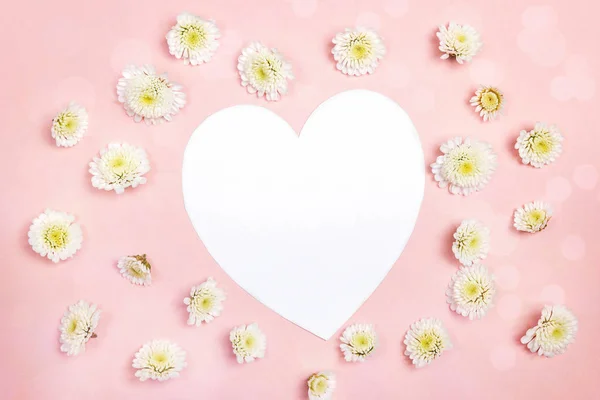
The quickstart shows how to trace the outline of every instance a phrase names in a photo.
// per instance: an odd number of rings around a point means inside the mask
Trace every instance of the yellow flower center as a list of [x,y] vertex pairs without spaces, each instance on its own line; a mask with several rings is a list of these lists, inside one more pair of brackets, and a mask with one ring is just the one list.
[[183,30],[182,37],[182,41],[185,46],[189,49],[194,50],[200,48],[204,46],[206,41],[206,32],[201,27],[195,26],[189,26]]
[[370,339],[366,334],[362,333],[357,333],[352,339],[352,344],[353,346],[357,351],[362,352],[368,351],[371,347],[371,343]]
[[475,170],[475,165],[473,161],[469,159],[465,160],[464,160],[459,164],[458,171],[459,173],[464,176],[468,176],[473,175],[476,169]]
[[256,342],[256,341],[254,337],[255,336],[249,335],[245,338],[244,342],[245,346],[249,349],[252,349],[254,346]]
[[138,278],[144,278],[146,274],[138,265],[132,265],[129,269],[130,274],[135,277]]
[[153,90],[149,88],[142,92],[140,96],[140,102],[146,106],[150,106],[154,104],[155,103],[157,98],[156,94]]
[[62,118],[63,133],[71,134],[75,133],[79,125],[76,116],[72,115],[65,115],[63,119]]
[[550,335],[554,340],[559,341],[563,340],[566,335],[566,331],[563,326],[557,326],[551,331]]
[[465,43],[467,40],[467,35],[461,32],[456,35],[456,40],[460,43]]
[[257,68],[256,72],[256,76],[259,81],[263,82],[268,80],[270,74],[268,68],[265,66],[261,66]]
[[323,376],[317,376],[312,379],[310,387],[311,390],[314,395],[321,395],[325,394],[328,388],[328,385],[327,378]]
[[425,332],[419,339],[420,350],[424,353],[432,352],[433,350],[435,353],[440,345],[440,339],[436,334],[429,332]]
[[481,292],[481,286],[474,282],[469,282],[464,285],[463,289],[463,293],[466,298],[470,300],[476,299],[480,294]]
[[152,355],[152,360],[158,364],[162,364],[166,362],[168,358],[164,352],[157,352]]
[[493,91],[488,91],[482,95],[481,98],[481,106],[487,111],[495,111],[499,108],[500,102],[500,98],[499,94]]
[[544,155],[549,154],[552,149],[552,143],[547,139],[543,137],[538,137],[533,139],[533,147],[536,153]]
[[527,218],[527,222],[532,225],[536,225],[542,222],[543,222],[546,217],[546,215],[545,211],[541,210],[533,210],[528,214]]
[[127,161],[123,155],[119,154],[120,155],[117,155],[109,161],[109,165],[111,169],[115,174],[119,175],[123,173],[126,168],[127,164]]
[[68,241],[69,237],[68,230],[64,226],[60,225],[52,225],[47,228],[43,236],[46,244],[53,249],[59,249],[64,247]]
[[67,332],[72,334],[73,333],[75,332],[78,326],[78,323],[76,319],[72,319],[69,324],[67,328]]
[[352,44],[350,49],[350,53],[355,60],[362,60],[368,57],[370,53],[370,48],[365,44],[367,43],[360,42],[356,42]]
[[474,236],[472,237],[471,237],[467,244],[468,246],[471,250],[475,250],[478,248],[480,241],[478,236]]

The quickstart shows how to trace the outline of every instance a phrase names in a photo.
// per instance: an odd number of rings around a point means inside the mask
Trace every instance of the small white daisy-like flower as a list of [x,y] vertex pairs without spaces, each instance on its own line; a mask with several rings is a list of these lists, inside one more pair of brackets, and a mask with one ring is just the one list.
[[578,323],[577,319],[573,313],[563,305],[556,305],[554,306],[546,305],[543,310],[537,325],[527,331],[525,335],[521,338],[521,342],[526,345],[530,351],[541,356],[552,357],[556,355],[564,353],[567,349],[568,345],[574,341],[578,328]]
[[489,86],[482,86],[476,91],[474,96],[470,99],[470,103],[480,115],[484,121],[490,121],[495,119],[499,113],[501,115],[504,105],[504,95],[499,89]]
[[177,18],[177,24],[171,28],[166,37],[170,54],[174,55],[177,59],[183,59],[185,65],[198,65],[210,61],[219,45],[218,41],[220,34],[216,24],[211,20],[205,20],[199,17],[189,13],[181,13]]
[[337,34],[333,39],[334,46],[332,52],[334,59],[337,63],[336,68],[345,74],[353,76],[360,76],[368,73],[372,74],[385,54],[385,48],[382,40],[378,34],[372,30],[364,28],[357,28],[355,29],[347,29],[343,32]]
[[124,192],[125,188],[130,187],[134,188],[141,184],[146,183],[146,179],[143,175],[147,173],[150,169],[150,165],[145,151],[141,148],[125,143],[110,143],[106,149],[101,150],[99,157],[94,157],[92,162],[88,163],[90,167],[89,171],[92,175],[91,181],[94,187],[108,191],[113,190],[119,194]]
[[119,258],[117,265],[123,277],[127,279],[134,284],[148,286],[151,284],[151,266],[146,257],[146,253],[141,255],[126,256]]
[[308,394],[309,400],[330,400],[335,389],[336,385],[336,380],[335,376],[332,372],[324,371],[322,372],[318,372],[310,376],[307,382],[308,386]]
[[264,358],[266,349],[266,337],[260,330],[257,324],[255,323],[248,325],[242,325],[234,328],[230,333],[230,340],[232,344],[233,353],[236,355],[237,361],[240,364],[245,362],[249,363],[258,358]]
[[85,108],[73,102],[71,102],[68,106],[54,117],[51,130],[52,138],[54,138],[58,147],[72,147],[80,141],[86,133],[88,128],[88,114]]
[[549,204],[539,201],[533,201],[516,210],[514,214],[514,226],[517,230],[531,233],[535,233],[545,229],[552,216],[552,210]]
[[166,74],[157,75],[153,66],[147,65],[140,67],[130,65],[123,70],[122,75],[117,84],[117,91],[118,101],[122,103],[128,115],[133,117],[136,123],[145,120],[147,124],[154,124],[161,123],[165,121],[171,121],[172,117],[185,105],[185,96],[180,85],[169,81]]
[[65,313],[60,322],[60,341],[61,345],[60,350],[69,356],[76,355],[85,351],[85,346],[89,339],[97,336],[94,332],[98,324],[100,316],[100,310],[98,310],[96,305],[81,300],[75,304],[71,305]]
[[131,366],[137,369],[135,375],[140,381],[144,381],[148,379],[163,381],[177,377],[186,365],[185,359],[187,354],[180,346],[173,342],[166,340],[152,340],[141,347],[136,353]]
[[442,353],[452,347],[448,334],[442,323],[439,319],[431,318],[421,319],[411,325],[410,329],[406,334],[404,342],[406,346],[405,355],[409,356],[415,366],[419,368],[429,364],[434,360],[441,356]]
[[522,130],[516,142],[515,147],[518,151],[523,164],[529,164],[537,168],[539,168],[552,163],[558,158],[562,151],[562,144],[563,138],[557,126],[539,122],[535,124],[534,129],[530,131]]
[[495,285],[493,276],[488,272],[487,268],[481,265],[473,266],[462,268],[455,273],[446,293],[447,297],[447,302],[453,311],[472,320],[476,318],[479,319],[483,317],[491,306],[495,293]]
[[439,30],[436,34],[439,40],[439,50],[444,54],[440,57],[445,60],[451,56],[456,58],[456,60],[460,65],[465,61],[470,62],[474,56],[478,53],[482,46],[482,42],[479,34],[472,26],[466,25],[460,25],[451,21],[447,27],[443,25],[439,26]]
[[188,325],[200,326],[202,322],[211,322],[215,317],[219,316],[223,308],[222,304],[226,297],[224,291],[218,287],[216,282],[210,276],[206,281],[197,286],[191,287],[190,296],[185,298],[183,303],[187,305],[187,311],[189,312]]
[[290,63],[275,49],[270,49],[258,42],[254,42],[244,49],[238,59],[238,69],[241,80],[242,86],[246,87],[248,92],[252,94],[256,92],[258,97],[265,96],[267,101],[278,101],[281,95],[287,93],[288,85],[288,80],[293,79],[292,68]]
[[490,230],[480,222],[475,220],[463,220],[453,236],[455,240],[452,246],[452,252],[462,265],[469,266],[487,257],[489,250]]
[[497,162],[497,157],[490,144],[466,138],[457,137],[441,145],[440,149],[443,155],[437,157],[436,162],[431,164],[432,171],[437,182],[440,188],[449,187],[449,191],[453,194],[467,195],[482,190],[490,180],[492,175],[496,168]]
[[41,214],[33,220],[28,233],[28,241],[34,251],[42,256],[47,258],[56,263],[71,257],[82,247],[83,236],[81,228],[75,221],[75,217],[67,213],[47,209]]
[[347,362],[362,362],[373,353],[377,346],[377,336],[372,324],[355,324],[346,328],[340,338],[341,343],[340,348]]

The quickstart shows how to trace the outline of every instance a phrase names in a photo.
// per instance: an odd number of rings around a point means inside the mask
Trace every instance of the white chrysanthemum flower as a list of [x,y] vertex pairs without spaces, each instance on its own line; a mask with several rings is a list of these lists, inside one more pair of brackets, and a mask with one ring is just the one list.
[[281,95],[287,93],[288,85],[287,81],[293,79],[292,68],[290,63],[275,49],[270,49],[258,42],[254,42],[244,49],[238,59],[238,69],[241,80],[242,86],[246,87],[248,92],[252,94],[257,93],[258,97],[265,96],[267,101],[278,101]]
[[185,96],[180,85],[169,81],[166,73],[161,75],[157,75],[153,66],[147,65],[140,67],[130,65],[123,70],[122,75],[117,84],[117,91],[118,101],[122,103],[128,115],[134,117],[135,122],[140,122],[144,119],[147,124],[155,124],[170,121],[175,114],[185,105]]
[[538,122],[535,126],[533,130],[529,131],[522,130],[516,142],[515,147],[518,151],[523,164],[529,164],[537,168],[539,168],[552,163],[558,158],[562,151],[562,144],[563,138],[557,126]]
[[223,308],[222,304],[226,297],[224,291],[218,287],[216,282],[210,276],[206,281],[197,286],[191,287],[190,296],[185,298],[183,303],[187,305],[187,311],[189,312],[188,325],[200,326],[202,322],[211,322],[215,317],[219,316]]
[[464,220],[457,229],[453,236],[455,240],[452,246],[452,251],[461,264],[468,266],[487,257],[489,250],[490,230],[480,222],[475,220]]
[[460,25],[454,22],[450,22],[448,27],[441,25],[438,32],[436,34],[439,40],[439,50],[444,54],[440,57],[445,60],[451,56],[456,58],[456,60],[460,65],[465,61],[470,62],[474,56],[478,53],[482,46],[482,42],[479,33],[472,27],[468,25]]
[[488,272],[487,268],[481,265],[473,266],[462,268],[455,273],[446,293],[447,297],[447,302],[453,311],[472,320],[476,318],[479,319],[483,317],[491,306],[495,293],[495,288],[494,277]]
[[33,220],[28,233],[28,241],[34,251],[44,257],[46,257],[56,263],[71,257],[82,247],[83,236],[81,228],[75,221],[75,217],[67,213],[47,209],[41,214]]
[[240,364],[245,362],[249,363],[258,358],[264,358],[266,347],[266,337],[260,330],[257,324],[255,323],[248,325],[242,325],[233,329],[230,333],[230,340],[232,344],[233,353],[236,355],[237,361]]
[[332,372],[326,371],[318,372],[310,376],[307,382],[308,386],[308,394],[309,400],[330,400],[335,389],[336,385],[336,380],[335,376]]
[[186,365],[185,359],[186,355],[185,351],[177,344],[167,340],[152,340],[141,347],[136,353],[131,366],[137,369],[135,375],[140,381],[144,381],[148,379],[163,381],[179,376],[179,374]]
[[521,340],[522,344],[527,344],[528,349],[532,352],[536,352],[541,356],[552,357],[558,354],[564,353],[567,349],[568,345],[574,341],[578,328],[578,321],[574,314],[564,306],[560,305],[551,306],[546,305],[536,326],[528,330]]
[[146,183],[146,179],[143,175],[147,173],[150,169],[150,165],[145,151],[141,148],[130,145],[126,143],[110,143],[106,149],[101,150],[100,157],[94,157],[90,165],[89,171],[92,175],[91,181],[94,187],[108,191],[113,190],[119,194],[124,192],[125,188],[130,187],[134,188],[141,184]]
[[174,55],[177,59],[183,59],[185,65],[198,65],[210,61],[219,45],[220,32],[213,20],[205,20],[199,17],[189,13],[181,13],[177,18],[177,24],[171,28],[166,37],[170,54]]
[[410,329],[406,334],[404,342],[406,346],[405,355],[409,356],[415,366],[419,368],[429,364],[444,352],[452,347],[448,334],[442,323],[439,319],[431,318],[426,319],[421,319],[411,325]]
[[80,141],[86,133],[88,128],[88,114],[85,108],[73,102],[71,102],[68,106],[54,117],[51,130],[52,138],[54,138],[58,147],[72,147]]
[[98,310],[96,305],[80,300],[78,303],[71,305],[65,313],[61,320],[59,329],[60,331],[60,341],[61,345],[60,350],[69,356],[76,355],[85,351],[85,346],[89,339],[97,336],[94,332],[98,324],[100,316],[100,310]]
[[482,86],[476,91],[474,96],[470,99],[470,103],[480,115],[484,121],[490,121],[495,119],[499,113],[501,115],[504,105],[504,95],[499,89],[489,86]]
[[340,348],[344,355],[345,360],[348,362],[362,362],[373,353],[377,346],[377,336],[372,324],[355,324],[346,328],[340,338],[341,341]]
[[468,195],[481,190],[486,186],[496,168],[497,162],[497,158],[490,144],[473,140],[469,138],[464,139],[457,137],[441,145],[440,149],[443,155],[437,157],[436,162],[431,165],[432,171],[440,189],[449,186],[449,191],[454,194]]
[[546,228],[547,225],[552,216],[552,210],[549,204],[539,201],[534,201],[523,206],[515,211],[514,216],[514,226],[517,230],[532,233],[538,232]]
[[360,76],[368,73],[372,74],[385,54],[385,48],[382,40],[378,34],[372,30],[364,28],[357,28],[355,29],[347,29],[343,32],[337,34],[333,39],[334,46],[332,52],[334,59],[337,63],[336,68],[346,75]]
[[151,284],[151,266],[147,259],[145,254],[140,255],[126,256],[119,258],[117,265],[123,277],[127,279],[134,284],[148,286]]

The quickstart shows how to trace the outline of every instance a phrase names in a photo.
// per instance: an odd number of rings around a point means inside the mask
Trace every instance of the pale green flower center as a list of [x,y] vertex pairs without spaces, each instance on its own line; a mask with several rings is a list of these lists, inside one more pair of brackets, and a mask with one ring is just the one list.
[[421,353],[424,354],[430,353],[435,354],[439,354],[441,351],[443,345],[441,337],[433,331],[425,332],[418,338],[419,345],[418,346]]
[[480,99],[480,103],[483,109],[489,112],[497,111],[500,107],[502,98],[499,92],[492,88],[488,88],[481,94]]
[[275,59],[271,57],[264,57],[256,60],[253,64],[252,68],[254,77],[259,84],[265,85],[270,84],[274,84],[280,75],[281,67],[281,63]]
[[361,354],[366,354],[370,352],[373,348],[373,344],[372,339],[367,333],[356,333],[352,338],[351,343],[356,353]]
[[62,225],[56,224],[48,226],[43,234],[44,241],[49,247],[55,250],[60,249],[65,247],[69,240],[69,233],[67,227]]
[[370,57],[372,53],[372,45],[370,41],[366,37],[364,34],[360,34],[360,35],[350,41],[349,48],[349,53],[352,58],[357,61],[361,61],[366,59]]
[[554,149],[557,142],[547,130],[541,130],[539,131],[535,131],[531,134],[527,140],[526,146],[530,148],[532,152],[540,156],[545,156],[551,153]]
[[74,333],[76,330],[78,326],[78,322],[77,319],[73,318],[69,323],[67,328],[67,332],[70,334]]
[[189,25],[181,28],[181,39],[182,43],[187,49],[192,50],[196,50],[205,47],[207,39],[207,33],[205,29],[201,26],[195,25]]
[[328,389],[328,382],[326,377],[321,375],[312,378],[311,381],[310,388],[311,392],[315,395],[322,395],[326,393]]
[[214,300],[212,296],[205,294],[204,295],[200,295],[193,297],[192,301],[194,308],[201,311],[206,312],[210,311],[213,307],[214,303]]
[[71,136],[75,134],[79,126],[79,121],[78,116],[74,113],[70,111],[66,111],[61,113],[55,118],[54,123],[54,128],[56,132],[63,136]]
[[534,226],[538,225],[544,221],[546,217],[546,212],[543,210],[532,210],[527,214],[526,219],[527,223]]

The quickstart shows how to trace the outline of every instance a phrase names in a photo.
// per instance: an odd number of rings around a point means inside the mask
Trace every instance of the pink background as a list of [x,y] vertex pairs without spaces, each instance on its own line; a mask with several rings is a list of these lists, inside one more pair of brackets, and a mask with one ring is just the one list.
[[[597,234],[600,199],[596,89],[600,67],[596,35],[592,34],[598,8],[585,1],[515,1],[511,2],[386,0],[206,1],[15,1],[1,15],[3,61],[2,118],[2,276],[0,280],[2,399],[305,399],[305,378],[315,370],[330,369],[338,373],[337,399],[469,399],[598,398],[600,343],[600,251]],[[365,364],[346,364],[341,357],[337,339],[324,342],[276,315],[244,292],[211,259],[193,229],[183,207],[180,172],[184,147],[195,127],[211,113],[237,103],[259,104],[275,111],[299,130],[314,107],[337,92],[353,88],[369,88],[391,97],[409,112],[420,134],[428,165],[435,159],[440,143],[455,135],[469,135],[492,142],[500,160],[497,172],[486,190],[463,199],[437,188],[429,172],[423,206],[413,235],[405,251],[380,287],[349,322],[373,322],[380,337],[380,347]],[[499,279],[496,306],[482,321],[470,321],[451,312],[445,302],[445,288],[458,265],[451,252],[451,234],[463,218],[478,218],[492,228],[492,251],[486,263]],[[134,123],[116,101],[115,88],[119,72],[128,63],[153,63],[185,88],[189,102],[172,123],[156,126]],[[297,78],[279,103],[268,103],[246,93],[239,83],[235,64],[240,49],[252,39],[280,49],[291,61]],[[87,164],[103,146],[116,139],[145,147],[153,165],[146,184],[121,196],[92,188]],[[47,207],[75,213],[84,230],[84,248],[71,260],[55,265],[35,254],[27,244],[27,231],[32,219]],[[223,35],[220,49],[210,64],[192,68],[169,56],[164,37],[178,13],[185,10],[215,19]],[[388,53],[375,75],[352,79],[336,71],[329,52],[334,33],[354,24],[373,26],[384,37]],[[535,322],[544,303],[566,303],[580,319],[580,333],[567,353],[550,360],[532,355],[517,340]],[[170,338],[188,351],[188,366],[179,378],[165,383],[136,381],[130,361],[140,345],[153,338]],[[428,367],[416,371],[403,355],[403,336],[411,322],[430,315],[443,319],[456,347]],[[70,358],[59,352],[57,324],[68,305],[82,298],[98,304],[103,311],[97,338],[89,342],[85,354]],[[564,154],[555,165],[539,170],[521,164],[512,147],[520,129],[529,128],[538,120],[558,124],[565,136]],[[485,47],[469,66],[440,60],[435,37],[436,26],[451,20],[472,25],[481,32]],[[218,280],[229,294],[222,316],[207,326],[188,328],[183,300],[191,287],[210,276]],[[89,135],[73,149],[56,148],[50,136],[50,119],[72,99],[84,105],[90,113]],[[232,326],[257,321],[269,339],[266,358],[249,365],[237,365],[227,337]],[[547,230],[537,235],[519,234],[511,228],[513,209],[535,198],[553,203],[556,215]],[[482,123],[467,102],[478,84],[498,84],[508,98],[505,116],[492,123]],[[118,256],[146,252],[153,264],[153,286],[136,288],[121,278],[115,266]]]

